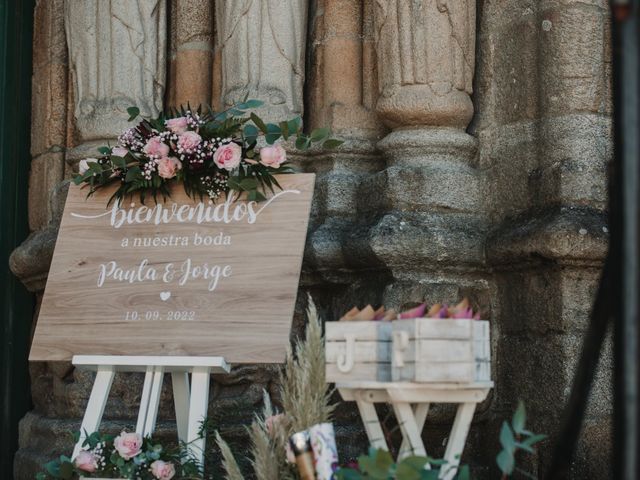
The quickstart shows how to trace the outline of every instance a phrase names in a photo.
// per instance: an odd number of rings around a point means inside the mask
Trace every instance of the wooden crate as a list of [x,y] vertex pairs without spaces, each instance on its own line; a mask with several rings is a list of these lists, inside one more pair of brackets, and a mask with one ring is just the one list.
[[361,381],[391,381],[391,323],[378,321],[343,321],[341,322],[326,322],[325,328],[326,378],[328,382]]
[[427,382],[454,382],[459,383],[491,381],[489,322],[481,320],[453,319],[439,319],[417,318],[392,322],[392,381]]

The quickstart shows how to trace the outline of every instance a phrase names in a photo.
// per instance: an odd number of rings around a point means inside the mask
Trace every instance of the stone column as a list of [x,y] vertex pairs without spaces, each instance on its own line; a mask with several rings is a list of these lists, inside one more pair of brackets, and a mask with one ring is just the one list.
[[257,98],[265,102],[263,110],[266,119],[303,114],[303,87],[305,72],[304,63],[306,43],[307,0],[293,0],[287,3],[276,0],[217,0],[216,7],[217,48],[220,52],[222,83],[221,88],[222,104],[225,108],[244,99],[247,94],[251,98]]
[[[394,130],[377,144],[385,155],[386,206],[388,211],[371,230],[370,244],[374,254],[388,266],[397,280],[387,291],[389,302],[397,304],[424,296],[435,301],[453,301],[461,292],[458,286],[465,284],[480,303],[488,301],[486,295],[487,286],[475,273],[482,268],[484,256],[482,242],[486,224],[482,208],[479,175],[475,168],[476,139],[464,131],[474,113],[470,97],[474,67],[475,25],[475,1],[417,0],[412,2],[397,0],[376,0],[374,11],[375,48],[377,53],[379,92],[376,109],[383,122]],[[405,283],[412,291],[400,287]],[[420,284],[421,294],[414,290]]]
[[190,105],[194,107],[200,104],[211,104],[211,87],[213,64],[214,9],[213,0],[171,0],[171,38],[170,81],[172,88],[169,102],[171,106]]

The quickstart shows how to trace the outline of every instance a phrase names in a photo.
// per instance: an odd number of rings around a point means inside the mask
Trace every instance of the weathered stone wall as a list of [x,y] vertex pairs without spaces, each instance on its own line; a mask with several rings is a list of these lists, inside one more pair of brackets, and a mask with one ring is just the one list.
[[[307,127],[328,126],[346,142],[337,152],[290,153],[302,170],[318,174],[293,333],[301,331],[305,292],[310,292],[327,320],[356,304],[379,303],[400,308],[416,301],[453,301],[466,294],[492,322],[495,389],[477,414],[464,459],[472,464],[479,478],[493,478],[499,426],[521,398],[527,403],[533,429],[554,435],[569,387],[607,245],[606,214],[606,166],[611,154],[609,14],[605,0],[482,1],[318,0],[294,2],[296,16],[277,22],[278,1],[263,2],[274,25],[255,7],[235,12],[229,0],[171,0],[153,2],[157,7],[134,28],[145,42],[146,67],[130,72],[153,70],[151,89],[136,91],[149,93],[148,106],[209,102],[219,108],[241,90],[264,98],[271,113],[302,112]],[[112,136],[106,130],[115,111],[79,109],[78,52],[74,56],[71,0],[38,1],[36,9],[34,48],[32,164],[29,207],[32,236],[13,254],[11,268],[40,298],[52,253],[65,192],[62,180],[97,145]],[[75,371],[69,364],[34,364],[31,368],[34,409],[21,423],[21,448],[16,459],[16,479],[31,478],[41,462],[72,447],[62,432],[76,429],[91,388],[92,374]],[[242,367],[212,382],[210,414],[227,438],[242,446],[243,428],[261,401],[262,388],[276,395],[276,367]],[[574,478],[608,478],[611,403],[609,355],[605,355],[600,367],[574,472]],[[142,378],[118,376],[105,414],[111,428],[134,423]],[[346,456],[358,454],[366,445],[355,409],[346,404],[335,419]],[[452,416],[451,408],[434,409],[425,432],[427,450],[439,456]],[[288,67],[254,72],[255,64],[235,61],[236,55],[247,54]],[[170,435],[172,408],[168,389],[161,400],[161,431]],[[228,46],[234,32],[225,21],[238,23],[251,41]],[[549,443],[528,467],[541,474],[549,460]],[[107,115],[93,132],[91,123],[78,121],[95,113]],[[274,51],[278,38],[294,43],[288,51]],[[91,48],[110,49],[112,40],[102,38]]]

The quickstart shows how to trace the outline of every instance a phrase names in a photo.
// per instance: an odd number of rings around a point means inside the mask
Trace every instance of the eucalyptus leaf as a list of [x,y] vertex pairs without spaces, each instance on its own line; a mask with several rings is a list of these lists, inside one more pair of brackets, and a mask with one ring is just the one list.
[[514,457],[510,452],[506,450],[502,450],[496,457],[496,462],[498,466],[502,473],[507,475],[511,475],[514,469],[515,465],[515,461]]
[[327,149],[331,149],[336,148],[344,143],[344,141],[336,139],[327,139],[323,144],[323,148]]
[[499,437],[500,443],[504,449],[509,451],[511,454],[515,449],[515,438],[512,431],[510,427],[505,420],[502,425]]
[[302,120],[301,117],[295,117],[287,122],[289,134],[292,135],[298,133],[300,129],[302,124]]
[[133,106],[127,108],[127,113],[129,114],[129,118],[128,121],[132,121],[137,117],[139,116],[140,112],[139,108],[135,106]]
[[310,135],[311,139],[313,142],[317,142],[322,140],[326,138],[329,134],[329,129],[327,128],[317,128],[312,131]]
[[254,123],[262,132],[266,134],[268,131],[266,125],[261,118],[256,115],[255,113],[251,113],[250,116],[251,119]]
[[512,423],[511,423],[513,430],[516,434],[522,434],[525,427],[526,417],[526,412],[524,404],[522,401],[519,401],[518,406],[513,416]]

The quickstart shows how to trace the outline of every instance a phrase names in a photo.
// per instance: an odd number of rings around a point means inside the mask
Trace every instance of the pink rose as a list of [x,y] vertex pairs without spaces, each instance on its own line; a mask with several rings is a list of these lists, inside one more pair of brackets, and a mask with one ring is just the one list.
[[149,139],[143,149],[144,153],[146,153],[149,157],[160,158],[168,156],[169,152],[169,146],[164,143],[160,137],[156,136]]
[[152,474],[159,480],[168,480],[172,479],[175,475],[175,469],[173,464],[169,462],[165,462],[161,460],[157,460],[150,464]]
[[96,163],[99,161],[95,158],[86,158],[88,159],[81,160],[78,165],[79,171],[81,175],[85,174],[89,169],[90,165],[88,164],[92,163]]
[[143,440],[142,436],[137,433],[127,433],[123,431],[114,441],[114,446],[121,457],[125,460],[129,460],[139,454],[141,451]]
[[115,156],[121,157],[125,157],[128,153],[128,151],[126,148],[117,146],[115,147],[113,147],[112,150],[111,154]]
[[97,468],[97,459],[93,453],[85,450],[81,450],[75,458],[74,463],[77,468],[81,470],[89,473],[93,473]]
[[242,148],[237,144],[232,142],[221,146],[214,152],[214,163],[220,168],[230,171],[237,167],[240,163],[242,154]]
[[169,119],[165,121],[165,125],[170,131],[174,133],[179,134],[183,133],[187,131],[188,122],[186,117],[176,117],[178,118]]
[[260,162],[264,165],[270,167],[277,168],[281,167],[279,166],[286,161],[286,152],[284,148],[280,144],[264,147],[260,149]]
[[181,161],[174,157],[164,158],[157,160],[158,168],[158,174],[163,178],[168,179],[173,178],[176,174],[182,167]]
[[187,131],[179,135],[177,144],[179,149],[186,151],[191,151],[195,150],[202,140],[202,137],[197,133],[193,131]]

